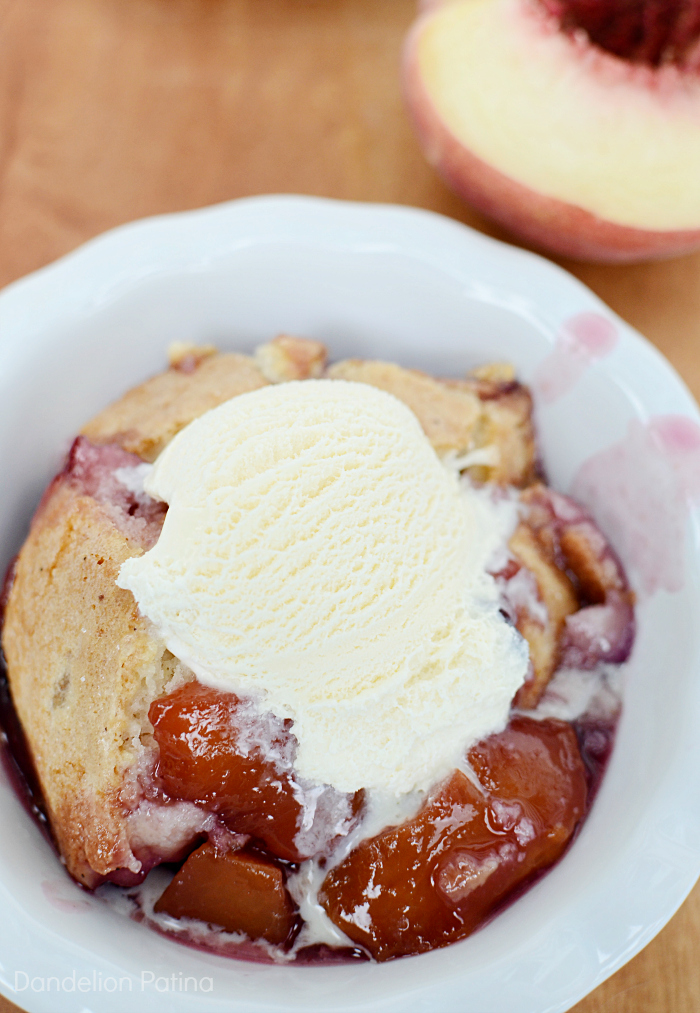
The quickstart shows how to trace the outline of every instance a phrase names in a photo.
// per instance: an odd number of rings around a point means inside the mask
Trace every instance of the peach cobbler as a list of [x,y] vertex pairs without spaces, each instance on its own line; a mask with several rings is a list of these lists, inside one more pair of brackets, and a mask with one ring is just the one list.
[[316,341],[281,335],[249,356],[184,345],[172,346],[170,369],[126,393],[85,426],[37,509],[28,537],[6,579],[2,638],[10,697],[6,718],[17,717],[13,749],[70,875],[105,900],[181,940],[250,959],[296,960],[371,959],[382,961],[441,947],[468,936],[561,857],[586,815],[608,759],[619,709],[617,675],[634,639],[633,597],[618,557],[585,508],[547,486],[536,446],[530,394],[506,364],[485,365],[461,379],[443,380],[387,362],[345,359],[328,366],[326,348]]

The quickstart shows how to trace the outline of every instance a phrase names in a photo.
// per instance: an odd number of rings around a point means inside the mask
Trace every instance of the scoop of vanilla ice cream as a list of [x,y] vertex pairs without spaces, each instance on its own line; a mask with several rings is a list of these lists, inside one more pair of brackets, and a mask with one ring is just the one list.
[[367,788],[399,793],[426,789],[456,765],[468,745],[505,725],[511,699],[525,677],[529,657],[523,639],[500,615],[494,580],[484,572],[489,558],[507,537],[508,518],[438,459],[412,412],[394,397],[370,386],[338,380],[309,380],[269,386],[237,397],[206,413],[178,434],[158,458],[145,484],[150,495],[170,504],[162,532],[153,550],[123,563],[117,584],[132,591],[142,613],[154,623],[169,647],[205,684],[258,698],[261,708],[293,720],[298,746],[295,768],[302,777],[346,791]]

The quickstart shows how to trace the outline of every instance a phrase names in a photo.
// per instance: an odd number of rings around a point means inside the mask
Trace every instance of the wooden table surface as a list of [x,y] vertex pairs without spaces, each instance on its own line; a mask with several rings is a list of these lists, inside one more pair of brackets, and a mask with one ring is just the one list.
[[[5,284],[63,254],[106,228],[142,216],[191,208],[250,194],[288,192],[416,205],[446,214],[494,235],[504,235],[451,195],[423,160],[403,111],[398,82],[400,42],[414,15],[414,0],[0,0],[0,284]],[[700,393],[700,254],[663,263],[628,267],[565,265],[656,344],[675,365],[697,397]],[[579,1013],[698,1013],[700,1004],[700,885],[665,929],[642,953],[574,1008]],[[20,1008],[0,998],[0,1013]],[[124,1013],[141,1012],[128,1003]]]

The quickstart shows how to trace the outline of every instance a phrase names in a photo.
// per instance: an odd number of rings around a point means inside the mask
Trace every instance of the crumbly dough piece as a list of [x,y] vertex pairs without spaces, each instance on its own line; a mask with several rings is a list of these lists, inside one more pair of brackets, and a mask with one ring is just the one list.
[[263,375],[272,383],[277,383],[321,377],[326,364],[327,352],[326,346],[319,342],[290,335],[281,334],[271,341],[258,347],[255,352],[255,360]]
[[498,364],[488,373],[481,371],[464,380],[438,380],[419,371],[380,361],[349,359],[333,364],[327,371],[328,377],[366,383],[393,394],[413,411],[436,452],[442,456],[451,453],[460,457],[488,447],[494,452],[491,460],[468,467],[469,472],[477,481],[490,481],[524,487],[535,480],[538,473],[531,398],[528,391],[513,380],[508,367]]
[[209,354],[208,348],[204,356],[189,355],[180,361],[186,368],[174,367],[134,388],[91,420],[80,432],[97,444],[115,443],[151,463],[178,432],[197,417],[233,397],[266,385],[267,381],[251,357],[235,353]]
[[535,707],[558,666],[561,656],[561,641],[566,617],[577,611],[580,604],[571,580],[557,565],[531,527],[525,523],[520,523],[509,542],[510,550],[523,566],[534,576],[540,599],[545,607],[547,617],[544,623],[524,609],[516,617],[516,627],[528,643],[532,668],[532,679],[528,679],[518,692],[515,703],[523,709],[530,709]]
[[461,455],[475,448],[475,432],[482,414],[479,399],[472,391],[447,387],[439,381],[419,371],[406,369],[390,362],[353,359],[346,359],[333,364],[327,371],[328,378],[366,383],[392,394],[407,405],[417,417],[424,431],[437,453],[443,455],[451,451]]
[[7,605],[3,637],[11,691],[17,712],[28,740],[55,836],[70,873],[91,888],[101,877],[121,867],[137,872],[140,866],[130,850],[126,829],[127,810],[120,797],[126,772],[139,758],[141,732],[151,700],[162,693],[167,676],[163,644],[151,637],[131,594],[117,587],[116,578],[123,561],[144,551],[124,536],[92,497],[81,495],[61,477],[54,482],[32,524],[31,531],[19,555],[14,582]]
[[468,379],[464,381],[444,381],[447,386],[458,386],[462,389],[471,389],[480,399],[482,412],[478,434],[479,446],[492,446],[498,449],[497,459],[494,464],[480,472],[472,468],[469,473],[477,480],[488,481],[525,488],[541,478],[532,416],[533,412],[532,398],[528,389],[515,381],[489,382]]

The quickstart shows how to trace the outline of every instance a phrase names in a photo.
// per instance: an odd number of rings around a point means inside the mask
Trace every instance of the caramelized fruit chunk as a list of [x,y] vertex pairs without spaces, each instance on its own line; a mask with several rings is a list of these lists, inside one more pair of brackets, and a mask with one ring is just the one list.
[[494,575],[500,587],[506,611],[529,645],[531,662],[530,674],[513,701],[519,708],[530,709],[536,707],[554,672],[561,666],[590,669],[602,662],[619,663],[627,659],[632,647],[635,631],[633,600],[621,563],[603,534],[587,512],[572,499],[536,483],[521,494],[523,517],[509,543],[512,558],[506,567]]
[[333,922],[380,961],[448,945],[469,935],[517,885],[558,859],[584,813],[586,798],[586,776],[573,729],[566,723],[550,720],[540,722],[519,716],[502,733],[494,735],[470,750],[469,759],[484,788],[484,794],[459,770],[435,791],[415,818],[362,843],[325,879],[319,899]]
[[228,932],[243,933],[252,939],[265,939],[270,943],[279,945],[285,942],[295,926],[296,914],[294,905],[285,887],[282,871],[270,862],[259,856],[242,852],[221,852],[207,842],[191,854],[157,902],[154,909],[158,913],[166,913],[176,918],[191,918],[223,927]]
[[559,565],[568,567],[578,582],[583,597],[593,604],[602,603],[610,592],[624,592],[628,590],[626,578],[619,559],[603,534],[588,513],[574,500],[543,485],[538,484],[525,491],[520,498],[527,511],[527,522],[556,557]]
[[[92,497],[100,504],[119,531],[144,549],[150,549],[159,538],[167,508],[166,504],[152,500],[146,493],[137,493],[127,487],[118,477],[121,471],[135,468],[142,463],[139,458],[125,451],[118,444],[94,445],[82,435],[73,441],[61,478],[69,483],[80,495]],[[53,488],[57,479],[49,488]]]
[[627,595],[609,595],[604,604],[587,606],[566,619],[563,641],[563,663],[573,668],[592,669],[600,662],[618,664],[627,660],[631,652],[635,635],[635,622],[633,606]]
[[294,775],[292,767],[297,742],[282,722],[270,715],[260,716],[233,694],[221,692],[192,681],[150,705],[149,716],[160,751],[157,773],[162,788],[170,798],[193,802],[219,814],[230,830],[258,838],[271,853],[287,861],[299,861],[323,850],[337,834],[347,832],[362,806],[363,792],[347,795],[329,787],[312,786],[308,793],[309,809],[305,809],[306,783]]
[[575,613],[566,617],[560,641],[561,662],[572,667],[592,669],[600,662],[621,663],[628,659],[634,640],[635,626],[633,605],[634,599],[619,558],[589,514],[573,500],[541,485],[536,485],[522,493],[521,499],[527,510],[527,524],[561,569],[570,573],[576,585],[583,607]]
[[[261,749],[247,740],[245,723],[247,716],[236,695],[221,692],[191,681],[150,706],[149,716],[160,751],[157,773],[164,790],[171,797],[201,804],[206,808],[219,813],[232,830],[259,838],[270,851],[282,858],[294,861],[301,857],[294,842],[299,829],[301,806],[294,793],[294,783],[290,775],[264,756]],[[290,735],[280,722],[271,743],[282,752],[290,745]]]

